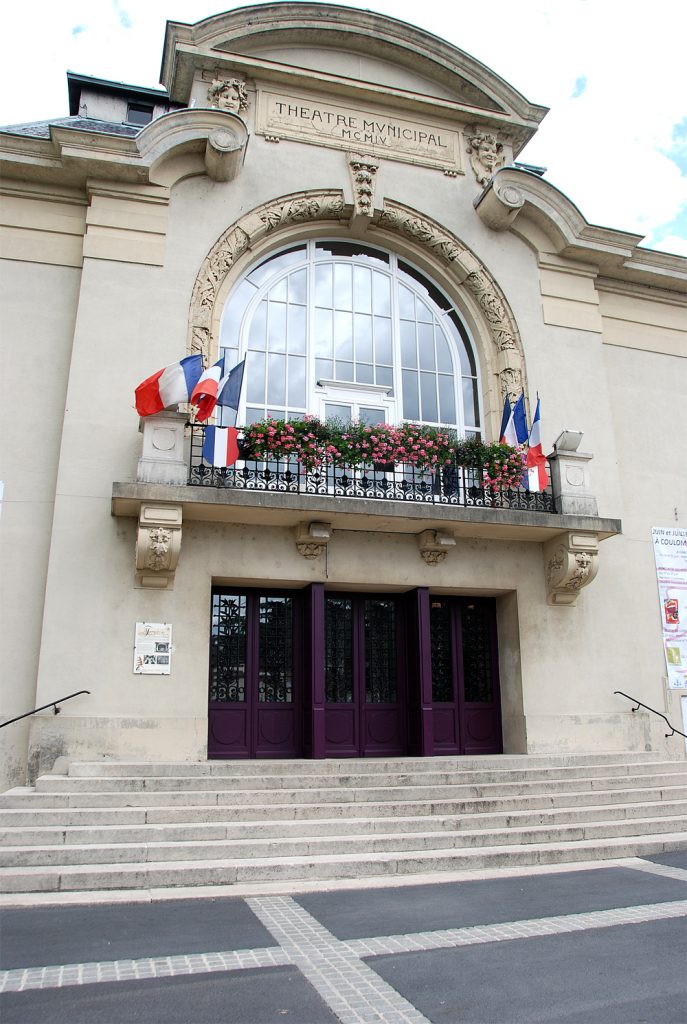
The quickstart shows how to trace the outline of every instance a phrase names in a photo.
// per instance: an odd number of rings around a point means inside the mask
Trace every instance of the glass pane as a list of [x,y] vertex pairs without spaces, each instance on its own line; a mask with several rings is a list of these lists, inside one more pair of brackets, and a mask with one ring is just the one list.
[[269,354],[268,359],[268,378],[267,401],[270,404],[284,406],[286,403],[286,357],[282,355]]
[[356,266],[354,269],[353,288],[354,286],[354,310],[361,312],[371,312],[372,296],[371,273],[368,269]]
[[433,316],[431,311],[427,305],[418,298],[416,306],[417,312],[417,320],[431,323],[433,320]]
[[209,701],[231,703],[245,701],[246,639],[246,596],[236,595],[214,594],[212,598]]
[[265,349],[267,314],[267,300],[262,300],[258,305],[254,312],[250,327],[249,336],[249,348],[254,349]]
[[395,605],[393,601],[380,599],[378,600],[365,600],[364,605],[365,654],[365,695],[366,703],[391,703],[397,699],[397,669],[396,646]]
[[334,241],[316,242],[316,259],[332,256],[358,257],[366,262],[389,263],[389,258],[387,254],[362,243],[357,243]]
[[453,337],[456,349],[458,351],[462,375],[472,376],[475,372],[471,359],[466,348],[465,342],[455,323],[451,320],[447,318],[444,322],[449,326],[452,337]]
[[336,309],[352,310],[352,266],[337,263],[334,267],[334,305]]
[[387,365],[392,365],[391,322],[388,318],[378,317],[374,317],[374,330],[375,362]]
[[271,287],[269,294],[269,299],[271,300],[285,302],[287,301],[287,279],[283,277],[283,279]]
[[402,321],[400,326],[401,338],[401,359],[403,367],[416,368],[417,366],[416,327],[414,322]]
[[325,601],[325,700],[330,703],[353,703],[353,645],[352,622],[352,603],[351,599],[328,597]]
[[334,353],[337,360],[340,359],[353,360],[353,318],[351,313],[341,312],[334,312]]
[[449,342],[441,330],[436,328],[435,333],[437,360],[437,368],[441,371],[447,373],[453,373],[453,364],[449,347]]
[[384,408],[365,407],[361,406],[359,409],[359,419],[364,423],[370,425],[374,425],[386,422],[386,413]]
[[332,289],[333,271],[331,265],[317,265],[315,268],[315,306],[332,308]]
[[372,362],[373,357],[372,352],[372,317],[364,314],[354,314],[355,341],[355,357],[357,361]]
[[263,404],[265,401],[265,357],[264,353],[258,352],[248,352],[246,359],[246,370],[245,375],[247,390],[247,403]]
[[306,253],[306,248],[303,244],[287,251],[268,258],[250,273],[249,280],[255,284],[260,285],[266,281],[272,276],[277,274],[288,266],[295,264],[304,260]]
[[456,414],[455,399],[454,378],[447,375],[440,374],[438,377],[439,389],[440,415],[440,421],[445,424],[453,424],[457,423]]
[[436,391],[436,378],[433,373],[423,372],[420,375],[421,405],[421,419],[426,422],[438,422],[438,409]]
[[420,420],[420,411],[418,389],[418,375],[416,371],[410,370],[402,370],[402,376],[403,398],[403,418],[411,420]]
[[353,362],[344,362],[337,360],[336,364],[335,375],[336,373],[335,379],[341,381],[351,382],[354,380],[353,371]]
[[331,310],[315,309],[315,351],[317,355],[331,358],[333,354],[333,338],[332,315]]
[[415,298],[412,292],[404,286],[399,284],[398,290],[399,304],[399,312],[402,319],[406,319],[415,320]]
[[453,702],[454,696],[452,666],[452,650],[450,620],[450,607],[447,601],[432,600],[430,610],[431,657],[432,677],[432,702]]
[[255,288],[248,280],[244,279],[233,292],[225,308],[222,319],[220,337],[220,346],[236,345],[240,336],[240,330],[243,317],[249,302],[255,293]]
[[464,698],[466,702],[490,702],[493,698],[490,623],[486,610],[473,606],[462,610],[462,635],[464,686]]
[[322,359],[316,359],[315,366],[316,381],[325,380],[330,380],[334,378],[334,368],[332,360]]
[[264,407],[257,408],[251,407],[247,407],[246,410],[245,423],[248,425],[261,420],[265,417],[265,412]]
[[288,404],[293,407],[306,408],[306,361],[304,357],[296,356],[288,356]]
[[[392,367],[377,366],[375,373],[376,379],[375,384],[385,386],[392,388],[393,386],[393,372]],[[393,393],[391,390],[389,394]]]
[[259,687],[258,698],[260,702],[279,703],[291,703],[293,699],[293,637],[292,612],[293,600],[289,597],[273,597],[261,596],[259,604]]
[[307,276],[305,268],[291,274],[288,279],[289,297],[289,303],[305,305],[306,301]]
[[303,306],[297,306],[289,305],[287,313],[287,325],[288,351],[292,353],[305,353],[306,349],[306,308]]
[[418,326],[418,347],[420,368],[426,370],[435,370],[434,334],[434,330],[431,324],[421,323]]
[[356,363],[356,380],[358,383],[369,384],[374,384],[374,368],[372,364],[362,363]]
[[348,405],[331,403],[325,403],[325,419],[336,419],[346,423],[350,423],[352,419],[352,407]]
[[375,314],[389,316],[390,314],[390,280],[387,275],[373,272],[373,310]]
[[268,349],[272,352],[286,352],[286,305],[283,303],[277,303],[270,301],[268,313]]
[[471,426],[477,425],[478,421],[476,417],[476,391],[473,379],[464,377],[462,380],[463,402],[463,410],[465,423]]

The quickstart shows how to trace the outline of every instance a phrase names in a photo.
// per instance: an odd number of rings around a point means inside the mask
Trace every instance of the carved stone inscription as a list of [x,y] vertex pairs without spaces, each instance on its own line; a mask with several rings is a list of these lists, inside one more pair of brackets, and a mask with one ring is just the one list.
[[260,90],[256,131],[262,135],[346,149],[364,145],[364,151],[378,157],[385,156],[392,159],[462,172],[458,131],[437,124],[400,118],[382,111],[353,106],[344,106],[315,98]]

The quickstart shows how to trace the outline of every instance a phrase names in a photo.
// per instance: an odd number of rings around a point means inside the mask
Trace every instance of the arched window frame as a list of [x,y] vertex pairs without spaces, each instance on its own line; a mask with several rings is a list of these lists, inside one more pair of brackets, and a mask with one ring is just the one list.
[[[274,401],[277,389],[265,395],[262,403],[255,401],[254,365],[261,360],[249,355],[238,422],[249,422],[266,414],[293,416],[308,412],[325,417],[329,405],[344,397],[357,414],[367,403],[384,410],[384,419],[396,422],[407,420],[454,427],[459,434],[480,434],[482,421],[480,370],[476,347],[464,319],[442,289],[406,259],[383,247],[352,243],[350,239],[317,237],[275,249],[247,268],[228,294],[221,317],[219,345],[229,367],[249,353],[248,332],[260,304],[294,273],[304,269],[307,276],[305,300],[305,345],[297,352],[288,352],[286,341],[282,351],[270,353],[265,341],[265,361],[269,364],[270,355],[277,356],[271,363],[275,370],[282,362],[285,368],[290,355],[294,361],[303,359],[305,370],[305,402],[289,402],[285,387],[284,401]],[[317,362],[315,319],[317,315],[313,288],[316,268],[329,264],[372,269],[385,275],[391,283],[389,317],[392,350],[391,379],[366,381],[344,380],[335,371],[328,377]],[[436,370],[406,368],[401,352],[402,311],[399,307],[403,288],[411,292],[432,312],[434,337],[438,327],[447,339],[453,371],[454,419],[441,418],[438,400],[435,418],[424,416],[418,402],[417,415],[403,414],[403,372],[413,372],[434,374],[436,392],[446,374]],[[238,330],[228,322],[232,311],[251,287],[255,290],[242,306]],[[419,326],[428,322],[405,319],[405,323],[415,323],[418,336],[418,356],[428,349],[421,350]],[[284,261],[269,277],[268,268],[286,257]],[[474,416],[465,417],[465,408],[474,410]],[[334,318],[336,310],[335,299],[330,307]],[[352,306],[345,312],[354,315]],[[267,377],[266,390],[271,386]]]

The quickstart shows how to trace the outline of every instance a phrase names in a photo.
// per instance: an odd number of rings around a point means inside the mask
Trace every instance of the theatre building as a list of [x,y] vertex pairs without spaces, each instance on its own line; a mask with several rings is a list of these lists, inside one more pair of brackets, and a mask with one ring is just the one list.
[[[665,737],[665,722],[615,692],[622,691],[681,725],[686,663],[669,678],[651,529],[662,528],[679,549],[687,523],[687,259],[641,248],[642,236],[591,224],[541,169],[517,161],[547,112],[468,54],[420,29],[374,13],[324,4],[275,3],[239,9],[192,24],[167,23],[159,90],[68,74],[68,115],[2,129],[4,385],[2,554],[3,719],[49,705],[3,732],[3,782],[10,786],[62,759],[196,762],[208,759],[374,757],[652,750],[684,758],[683,740]],[[480,464],[369,459],[347,466],[324,453],[315,463],[240,447],[238,460],[225,469],[202,454],[206,427],[234,424],[227,407],[200,425],[190,404],[138,418],[133,391],[148,376],[195,353],[228,369],[246,360],[237,424],[334,419],[340,424],[426,425],[470,441],[498,442],[505,399],[523,398],[529,426],[539,401],[549,484],[543,491],[487,479]],[[671,613],[678,632],[687,607],[678,593]]]

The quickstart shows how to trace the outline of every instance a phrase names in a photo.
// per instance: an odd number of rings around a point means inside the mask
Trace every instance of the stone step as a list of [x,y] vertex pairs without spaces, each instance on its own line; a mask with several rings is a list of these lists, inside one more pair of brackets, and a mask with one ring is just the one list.
[[239,882],[257,882],[293,880],[319,880],[372,877],[538,864],[565,863],[587,860],[652,855],[687,847],[687,832],[665,832],[646,837],[618,837],[484,847],[370,854],[319,855],[195,861],[155,862],[128,864],[33,866],[0,869],[0,885],[3,891],[11,893],[110,890],[183,886],[205,886],[230,885]]
[[319,776],[357,773],[374,775],[380,772],[421,772],[532,768],[544,770],[555,767],[616,764],[620,767],[630,764],[653,764],[663,762],[669,765],[684,765],[683,761],[666,759],[664,754],[657,752],[624,751],[579,754],[543,755],[524,755],[437,756],[430,758],[407,757],[391,758],[347,758],[316,760],[293,759],[283,760],[226,760],[194,762],[128,762],[122,761],[72,762],[69,767],[69,774],[76,777],[94,777],[188,775],[252,775],[306,774]]
[[[94,812],[98,820],[64,821],[62,812],[42,811],[32,813],[21,811],[6,811],[1,819],[0,846],[30,846],[170,842],[278,838],[292,836],[326,836],[349,835],[353,828],[357,835],[442,831],[461,829],[489,829],[582,824],[598,821],[624,821],[628,819],[665,818],[687,815],[687,797],[684,801],[632,804],[586,806],[534,811],[514,811],[510,809],[495,813],[476,812],[444,816],[434,815],[348,819],[316,819],[245,821],[223,821],[212,815],[189,822],[155,824],[146,822],[145,811],[136,812],[139,816],[131,820],[101,821],[104,812]],[[41,821],[41,815],[50,816],[44,825]]]
[[[394,853],[412,851],[498,846],[513,843],[521,844],[554,843],[621,837],[642,837],[665,832],[666,818],[657,818],[567,825],[487,830],[475,829],[372,835],[304,836],[287,838],[204,840],[192,841],[73,845],[0,848],[0,867],[52,865],[57,868],[80,864],[139,863],[182,860],[186,861],[281,857],[336,856],[343,854]],[[687,815],[669,819],[671,830],[687,833]]]
[[36,793],[160,793],[172,790],[176,792],[198,792],[229,790],[233,793],[248,793],[266,790],[277,795],[281,792],[314,791],[319,793],[366,792],[372,790],[397,791],[400,787],[422,789],[473,785],[571,785],[582,779],[601,785],[626,784],[628,777],[654,780],[687,779],[687,763],[641,765],[639,772],[632,772],[630,765],[594,766],[594,771],[580,766],[539,771],[517,770],[500,771],[410,772],[341,774],[336,776],[295,775],[287,772],[280,775],[259,776],[245,775],[230,776],[204,775],[124,776],[91,778],[69,775],[42,775],[36,782]]
[[403,790],[403,799],[382,801],[349,799],[345,801],[327,803],[316,798],[311,790],[309,802],[267,801],[264,793],[253,794],[253,802],[234,802],[230,791],[206,792],[189,792],[65,793],[14,795],[10,793],[0,799],[0,807],[6,810],[19,809],[32,811],[53,809],[56,815],[74,811],[122,812],[146,809],[148,822],[163,822],[211,819],[220,814],[230,820],[257,820],[264,817],[292,819],[298,818],[342,816],[349,817],[457,813],[506,809],[532,809],[580,804],[637,802],[684,799],[687,794],[687,785],[661,785],[649,787],[635,788],[568,790],[553,792],[545,785],[541,793],[473,795],[459,794],[451,790],[452,798],[440,798],[433,789],[431,799],[419,799],[409,791]]

